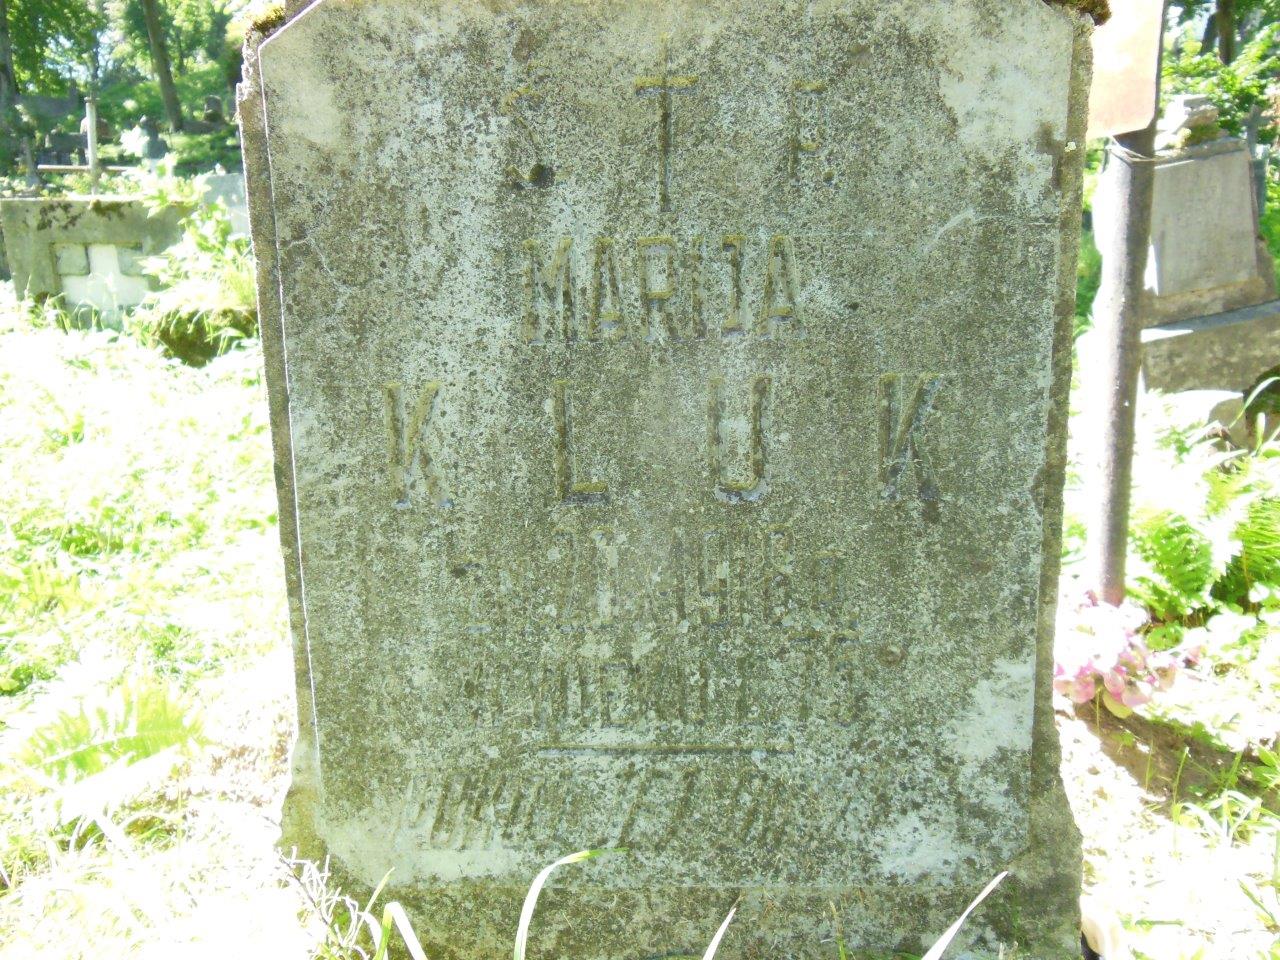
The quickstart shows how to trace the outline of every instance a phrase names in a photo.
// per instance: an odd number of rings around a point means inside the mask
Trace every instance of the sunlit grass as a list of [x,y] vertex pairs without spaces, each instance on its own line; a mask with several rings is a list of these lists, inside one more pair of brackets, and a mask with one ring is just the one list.
[[133,956],[168,948],[185,957],[205,942],[234,947],[236,929],[256,930],[260,942],[292,942],[285,955],[306,956],[315,938],[314,920],[273,851],[270,812],[283,782],[290,680],[261,357],[251,345],[195,371],[124,335],[59,329],[52,312],[0,303],[0,795],[0,938],[7,955],[26,957]]

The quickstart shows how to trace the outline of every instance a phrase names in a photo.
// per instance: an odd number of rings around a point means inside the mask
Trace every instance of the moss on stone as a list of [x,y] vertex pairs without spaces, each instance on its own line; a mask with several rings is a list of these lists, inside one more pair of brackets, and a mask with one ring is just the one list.
[[1100,25],[1109,20],[1111,13],[1108,0],[1045,0],[1047,3],[1072,7],[1091,17],[1096,25]]
[[250,10],[250,22],[252,30],[260,34],[265,38],[275,32],[286,20],[286,11],[283,3],[279,2],[256,3]]

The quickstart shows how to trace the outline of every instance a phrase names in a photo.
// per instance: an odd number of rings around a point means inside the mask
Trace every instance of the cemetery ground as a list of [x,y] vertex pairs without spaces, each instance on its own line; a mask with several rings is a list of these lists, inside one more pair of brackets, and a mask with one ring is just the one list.
[[[8,284],[0,286],[0,786],[0,955],[8,957],[358,957],[337,919],[347,915],[315,870],[284,863],[273,847],[287,766],[292,684],[260,348],[248,339],[202,368],[187,366],[125,334],[59,329],[54,314],[15,304]],[[1280,603],[1280,527],[1272,516],[1280,446],[1230,455],[1173,406],[1154,402],[1143,411],[1135,516],[1134,594],[1155,617],[1145,644],[1199,651],[1199,660],[1130,717],[1120,719],[1094,699],[1078,706],[1059,702],[1064,778],[1084,838],[1086,887],[1095,901],[1119,917],[1136,957],[1160,960],[1280,958],[1280,762],[1270,751],[1280,718],[1280,655],[1272,635]],[[1099,627],[1073,587],[1080,544],[1069,492],[1063,635],[1077,638]]]

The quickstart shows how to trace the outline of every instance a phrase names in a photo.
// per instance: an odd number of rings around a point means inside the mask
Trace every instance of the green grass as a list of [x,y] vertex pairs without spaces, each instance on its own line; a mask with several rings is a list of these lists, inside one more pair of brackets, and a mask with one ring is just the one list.
[[[258,367],[253,353],[234,352],[207,374],[193,374],[132,340],[103,332],[66,336],[57,329],[4,332],[0,363],[0,597],[0,676],[27,666],[55,667],[97,636],[133,655],[155,633],[165,634],[172,645],[189,646],[193,634],[208,640],[208,625],[157,620],[163,611],[182,611],[181,600],[199,572],[202,602],[243,601],[255,592],[249,557],[231,554],[239,569],[206,568],[199,562],[226,548],[255,545],[267,559],[275,517],[270,488],[262,484],[270,468]],[[238,647],[244,631],[227,608],[218,626],[231,631],[206,647],[214,659]]]
[[198,943],[227,921],[212,915],[232,904],[248,927],[295,939],[306,957],[314,919],[271,849],[269,811],[283,785],[291,683],[261,358],[252,342],[195,371],[130,337],[31,325],[51,317],[0,303],[0,791],[0,943],[19,957],[93,956],[94,945]]
[[1280,178],[1273,167],[1268,184],[1267,208],[1260,218],[1260,229],[1275,264],[1277,284],[1280,288]]
[[1100,285],[1101,273],[1101,255],[1096,246],[1092,231],[1082,231],[1079,258],[1077,264],[1077,290],[1075,314],[1075,333],[1077,337],[1091,326],[1091,310]]

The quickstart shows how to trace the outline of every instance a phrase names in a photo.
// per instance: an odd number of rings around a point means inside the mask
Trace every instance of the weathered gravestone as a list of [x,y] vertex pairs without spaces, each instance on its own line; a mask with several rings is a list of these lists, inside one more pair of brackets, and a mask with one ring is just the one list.
[[[1280,305],[1276,304],[1275,268],[1259,229],[1259,214],[1248,143],[1221,135],[1217,109],[1201,94],[1172,97],[1161,122],[1153,168],[1154,179],[1149,256],[1146,264],[1142,370],[1145,387],[1166,392],[1201,390],[1246,391],[1280,362]],[[1117,229],[1120,198],[1109,170],[1094,197],[1094,224],[1104,248],[1107,234]]]
[[699,952],[737,896],[744,901],[724,953],[832,957],[837,930],[851,949],[922,948],[999,869],[1015,878],[972,926],[972,956],[1015,941],[1037,959],[1074,956],[1079,844],[1060,786],[1049,689],[1087,73],[1088,20],[1076,10],[1035,0],[513,3],[324,0],[250,48],[241,106],[298,659],[299,732],[285,843],[332,855],[350,883],[375,884],[388,869],[433,957],[492,957],[509,948],[525,887],[541,865],[584,846],[627,846],[631,853],[572,869],[539,905],[532,949],[544,957],[642,957]]
[[95,312],[107,323],[118,326],[123,312],[144,300],[154,283],[142,267],[146,258],[160,254],[180,238],[182,221],[191,213],[190,205],[174,204],[152,211],[140,197],[124,195],[100,196],[30,197],[0,199],[0,225],[17,295],[40,299],[61,295],[64,306],[73,313]]

